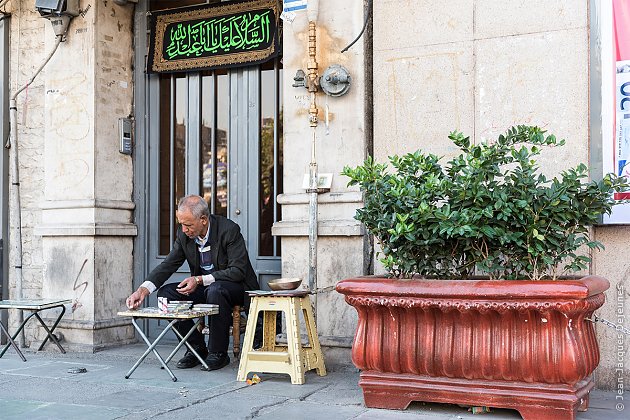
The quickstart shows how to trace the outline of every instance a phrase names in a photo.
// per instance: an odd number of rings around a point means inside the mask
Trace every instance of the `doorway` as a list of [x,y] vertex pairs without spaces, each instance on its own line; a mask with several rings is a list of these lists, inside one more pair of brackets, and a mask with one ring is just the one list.
[[[240,225],[251,261],[262,289],[267,289],[267,281],[281,276],[281,240],[271,235],[271,224],[281,219],[280,208],[276,201],[277,195],[282,193],[282,107],[282,58],[279,56],[260,65],[215,70],[154,74],[139,73],[136,79],[136,112],[134,175],[137,233],[134,255],[134,290],[142,283],[150,271],[163,261],[174,241],[177,224],[175,213],[178,200],[186,194],[198,194],[206,199],[212,212],[229,218]],[[217,2],[217,0],[163,1],[138,2],[135,15],[136,35],[136,68],[145,68],[149,35],[147,15],[153,10]],[[190,275],[186,263],[168,282],[178,282]],[[145,331],[150,335],[162,329],[158,323],[145,323]],[[156,306],[156,293],[148,299],[148,305]]]
[[[277,58],[259,66],[213,71],[150,75],[149,97],[157,99],[150,103],[148,141],[150,141],[147,214],[149,230],[147,267],[149,271],[159,264],[168,253],[174,241],[177,224],[175,213],[178,200],[186,194],[198,194],[206,199],[212,213],[227,217],[239,224],[247,245],[251,261],[263,287],[269,279],[280,277],[280,240],[271,236],[271,225],[280,218],[280,207],[276,202],[276,196],[282,192],[282,62]],[[189,268],[184,265],[170,281],[180,281],[189,275]]]

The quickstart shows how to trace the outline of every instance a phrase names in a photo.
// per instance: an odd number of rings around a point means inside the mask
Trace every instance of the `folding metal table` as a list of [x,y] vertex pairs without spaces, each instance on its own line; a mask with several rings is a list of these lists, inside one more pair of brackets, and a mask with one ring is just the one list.
[[[64,355],[66,352],[60,344],[58,339],[53,333],[66,311],[65,305],[72,303],[70,299],[63,300],[59,299],[21,299],[19,300],[4,300],[0,301],[0,309],[10,309],[25,310],[33,312],[29,316],[25,318],[13,335],[9,335],[7,328],[0,322],[0,328],[9,337],[9,342],[5,345],[0,353],[0,358],[3,356],[10,346],[14,347],[22,359],[26,362],[26,359],[14,341],[23,329],[27,322],[33,317],[37,319],[47,333],[47,337],[43,341],[39,347],[38,351],[42,350],[48,339],[52,340]],[[51,328],[49,328],[39,315],[40,311],[51,309],[61,307],[61,311]]]
[[[208,309],[199,310],[195,309],[172,312],[160,312],[158,308],[154,307],[149,307],[136,310],[131,310],[118,312],[118,316],[127,316],[132,318],[132,323],[139,334],[147,345],[148,348],[124,377],[128,379],[149,353],[153,352],[161,364],[163,369],[167,371],[174,382],[178,380],[167,365],[169,361],[173,358],[179,349],[184,345],[193,353],[206,369],[208,368],[206,362],[198,353],[187,341],[190,336],[198,326],[203,318],[218,313],[218,305]],[[136,321],[142,318],[148,318],[170,320],[168,324],[152,343],[142,330]],[[162,338],[171,330],[179,337],[180,341],[174,349],[164,361],[161,356],[157,351],[156,347]],[[177,329],[173,328],[176,322],[183,320],[191,320],[196,319],[191,329],[183,336]]]

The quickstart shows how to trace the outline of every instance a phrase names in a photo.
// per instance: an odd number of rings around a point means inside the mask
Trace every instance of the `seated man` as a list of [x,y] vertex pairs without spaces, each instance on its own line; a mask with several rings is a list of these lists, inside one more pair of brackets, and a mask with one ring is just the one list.
[[[159,287],[158,296],[165,297],[169,300],[191,300],[195,303],[219,304],[219,313],[209,317],[209,327],[210,335],[207,349],[202,333],[196,331],[189,337],[188,342],[205,359],[210,371],[219,369],[230,363],[227,353],[229,342],[229,329],[232,324],[231,308],[236,305],[244,305],[245,290],[254,290],[259,288],[256,275],[251,265],[246,248],[244,239],[237,224],[222,216],[210,215],[206,201],[201,196],[189,195],[179,201],[176,215],[180,224],[173,247],[163,262],[154,269],[139,288],[126,299],[127,306],[132,309],[138,308],[144,299]],[[164,285],[165,281],[187,260],[192,275],[178,284],[172,283]],[[201,362],[188,350],[185,355],[177,364],[178,368],[192,368]],[[193,320],[180,321],[175,328],[184,336],[193,325]]]

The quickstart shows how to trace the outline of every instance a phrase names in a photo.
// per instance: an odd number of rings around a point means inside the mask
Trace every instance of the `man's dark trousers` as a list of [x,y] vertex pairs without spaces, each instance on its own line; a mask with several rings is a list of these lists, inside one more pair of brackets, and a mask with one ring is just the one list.
[[[158,291],[158,296],[167,298],[169,302],[173,300],[192,300],[194,304],[206,303],[219,305],[219,314],[209,316],[209,335],[208,351],[212,353],[227,352],[229,344],[229,329],[232,324],[232,308],[237,305],[243,306],[245,292],[243,283],[227,281],[216,281],[207,286],[199,286],[189,295],[183,295],[176,290],[178,283],[169,283],[162,286]],[[196,349],[205,349],[205,343],[203,335],[198,331],[194,331],[187,341]],[[189,320],[178,322],[174,327],[184,336],[192,327],[194,322]]]

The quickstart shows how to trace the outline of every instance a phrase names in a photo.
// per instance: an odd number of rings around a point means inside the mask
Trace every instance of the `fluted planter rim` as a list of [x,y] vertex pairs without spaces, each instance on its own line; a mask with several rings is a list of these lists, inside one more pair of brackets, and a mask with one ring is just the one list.
[[430,279],[403,279],[391,278],[375,275],[373,276],[360,276],[342,280],[335,285],[337,292],[347,295],[361,294],[366,295],[375,295],[421,297],[480,298],[488,299],[509,297],[514,298],[545,299],[549,300],[561,298],[566,299],[581,299],[604,292],[610,287],[609,281],[601,276],[591,275],[554,280],[510,280],[468,279],[452,280]]

